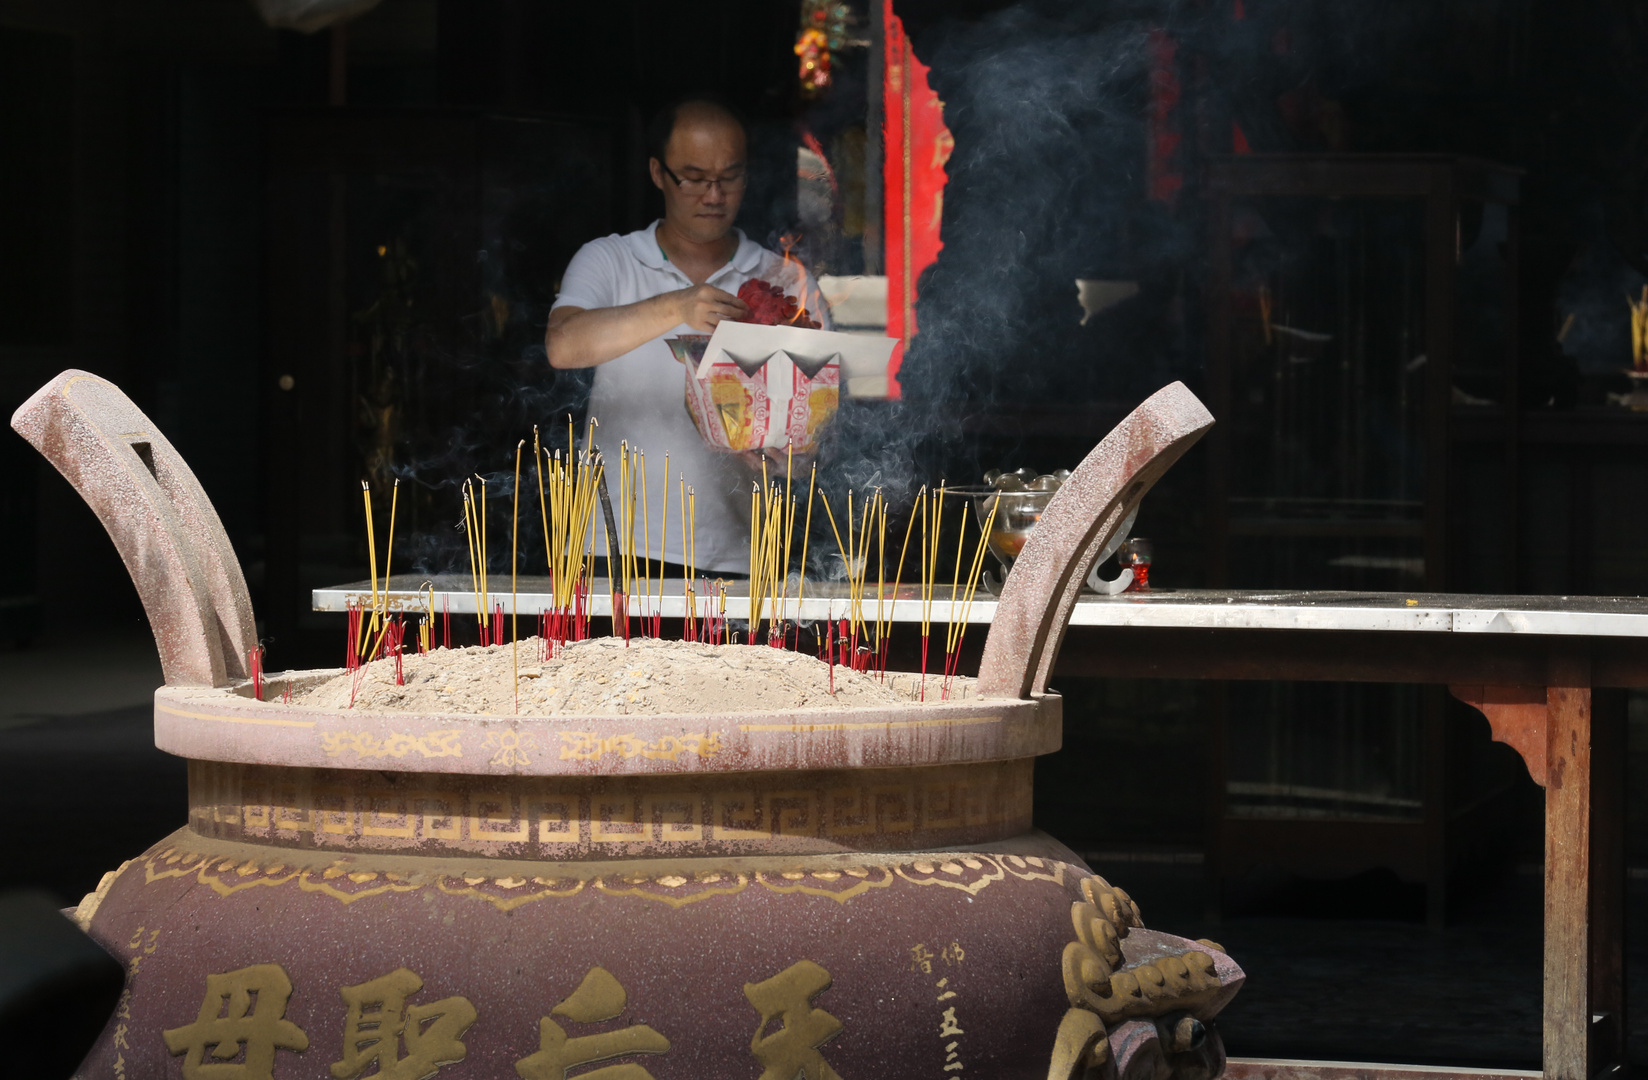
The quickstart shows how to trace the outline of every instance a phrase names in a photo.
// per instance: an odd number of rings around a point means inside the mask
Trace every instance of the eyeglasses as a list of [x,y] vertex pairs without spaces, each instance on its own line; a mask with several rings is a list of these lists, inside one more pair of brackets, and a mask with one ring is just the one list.
[[684,179],[679,176],[665,163],[659,158],[660,166],[668,177],[675,183],[683,194],[695,197],[699,197],[708,193],[712,186],[718,186],[723,193],[733,193],[743,190],[747,177],[741,172],[736,175],[712,179],[692,178]]

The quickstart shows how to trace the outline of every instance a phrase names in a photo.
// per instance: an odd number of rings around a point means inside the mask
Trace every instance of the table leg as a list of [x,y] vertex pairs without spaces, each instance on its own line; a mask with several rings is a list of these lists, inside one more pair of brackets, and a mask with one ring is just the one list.
[[1595,1062],[1591,1036],[1593,959],[1591,933],[1592,895],[1592,799],[1593,717],[1589,662],[1584,657],[1553,657],[1547,693],[1547,772],[1545,821],[1544,1080],[1592,1080]]
[[1626,697],[1621,689],[1592,690],[1589,660],[1581,654],[1553,657],[1542,703],[1536,686],[1453,686],[1453,694],[1486,714],[1496,740],[1511,744],[1523,758],[1534,781],[1545,787],[1545,852],[1544,1075],[1547,1080],[1592,1080],[1624,1064],[1628,1034],[1624,969]]
[[1592,749],[1589,955],[1590,959],[1591,1068],[1594,1076],[1626,1061],[1627,1022],[1624,938],[1626,902],[1625,801],[1627,746],[1627,695],[1623,689],[1597,689],[1592,691]]

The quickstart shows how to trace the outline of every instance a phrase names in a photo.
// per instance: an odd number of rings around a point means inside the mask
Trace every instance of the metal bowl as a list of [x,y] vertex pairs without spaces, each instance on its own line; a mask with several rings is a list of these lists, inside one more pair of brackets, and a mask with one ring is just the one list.
[[1056,490],[999,490],[995,487],[980,485],[947,489],[950,493],[962,495],[971,499],[975,518],[981,530],[988,529],[988,547],[1007,570],[1020,553]]

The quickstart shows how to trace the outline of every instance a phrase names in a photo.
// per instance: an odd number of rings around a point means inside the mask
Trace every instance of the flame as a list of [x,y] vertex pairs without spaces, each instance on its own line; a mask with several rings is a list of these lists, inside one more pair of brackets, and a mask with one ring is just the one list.
[[798,323],[808,318],[808,310],[806,302],[806,274],[800,260],[792,256],[791,252],[799,238],[791,233],[780,237],[780,242],[783,264],[783,288],[793,281],[796,285],[796,313],[788,322],[792,324]]

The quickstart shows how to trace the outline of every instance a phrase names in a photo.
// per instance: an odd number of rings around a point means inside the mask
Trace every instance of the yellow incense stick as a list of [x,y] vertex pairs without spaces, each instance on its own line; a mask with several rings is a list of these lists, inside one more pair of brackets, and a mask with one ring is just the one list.
[[660,564],[658,580],[658,604],[655,610],[660,615],[662,611],[665,585],[663,567],[667,545],[668,503],[668,490],[669,455],[667,451],[664,459],[662,488],[663,500],[660,534]]
[[515,713],[519,712],[518,615],[518,567],[519,485],[521,456],[524,445],[524,439],[518,443],[515,461],[513,497],[512,526],[511,591],[512,596],[511,615],[512,659],[514,687],[514,697]]
[[855,550],[855,563],[857,623],[867,643],[869,637],[863,614],[863,603],[867,578],[870,523],[876,497],[873,492],[871,498],[864,501],[859,524],[857,546]]
[[1000,500],[992,500],[991,510],[982,529],[971,566],[960,629],[956,645],[958,649],[967,627],[972,602],[979,582],[985,554],[988,549],[988,538],[991,532]]
[[955,619],[958,596],[960,589],[960,577],[966,529],[967,512],[965,507],[962,512],[958,537],[949,612],[949,626],[947,630],[946,655],[953,649],[956,637],[957,624]]
[[787,608],[788,578],[791,558],[795,509],[795,501],[793,497],[793,442],[788,442],[786,448],[786,477],[784,489],[785,528],[784,532],[780,602],[786,608],[782,616],[787,620],[789,616]]
[[918,491],[917,497],[911,509],[911,515],[907,522],[906,533],[902,544],[893,582],[886,635],[890,639],[891,628],[895,621],[896,606],[902,581],[902,572],[917,517],[923,514],[926,496],[926,488],[924,484]]
[[688,523],[686,487],[683,475],[678,475],[678,489],[680,513],[679,529],[681,536],[682,560],[684,576],[683,598],[685,606],[683,616],[684,620],[683,629],[685,635],[690,637],[690,632],[694,611],[692,603],[692,575],[687,568],[688,558],[688,550],[687,535]]
[[849,487],[847,498],[847,507],[846,518],[848,527],[847,538],[847,550],[842,553],[847,580],[849,626],[856,628],[857,624],[854,583],[855,579],[855,561],[856,549],[854,529],[855,520],[853,507],[854,491]]
[[810,526],[816,478],[817,465],[815,461],[810,469],[809,488],[803,533],[803,544],[798,585],[797,616],[798,622],[801,618],[801,610],[804,599],[805,585],[808,566],[808,549],[810,538]]
[[488,529],[486,499],[486,481],[484,477],[478,477],[481,481],[479,501],[476,505],[476,512],[480,522],[480,564],[481,602],[486,611],[483,617],[483,625],[490,626],[490,598],[488,586]]
[[760,540],[758,522],[760,499],[760,488],[752,483],[749,517],[750,538],[749,543],[749,558],[750,576],[749,580],[750,630],[752,637],[752,645],[755,626],[759,623],[761,608],[761,571],[759,558]]
[[643,605],[643,616],[650,615],[652,589],[650,531],[650,499],[646,478],[645,455],[642,450],[637,457],[638,481],[641,494],[642,527],[644,556],[642,565],[643,581],[643,594],[646,599]]
[[875,496],[878,513],[878,582],[874,646],[879,657],[884,625],[885,558],[887,514],[886,503],[878,489]]
[[541,522],[546,549],[546,569],[552,572],[553,566],[550,554],[550,536],[541,451],[538,427],[533,425],[535,470],[537,477],[540,506]]
[[464,524],[471,568],[473,594],[478,617],[481,613],[480,584],[479,571],[477,565],[477,530],[474,524],[473,513],[473,495],[470,481],[466,480],[463,489]]
[[391,515],[383,583],[383,596],[386,612],[388,601],[388,587],[391,571],[397,507],[398,507],[398,477],[394,482],[392,488],[392,498]]
[[369,483],[362,480],[363,499],[365,507],[368,546],[369,552],[369,573],[371,580],[371,597],[372,613],[370,624],[362,623],[362,636],[359,646],[360,650],[365,648],[378,624],[379,601],[374,526]]

